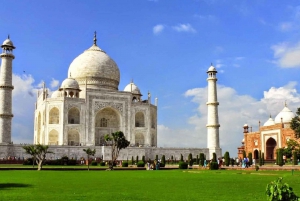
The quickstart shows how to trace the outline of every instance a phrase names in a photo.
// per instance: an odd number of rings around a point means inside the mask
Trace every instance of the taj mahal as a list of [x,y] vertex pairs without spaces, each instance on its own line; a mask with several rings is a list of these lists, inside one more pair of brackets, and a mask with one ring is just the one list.
[[[217,90],[217,72],[214,66],[210,66],[207,71],[208,91],[208,99],[207,106],[208,110],[207,125],[207,148],[157,148],[157,121],[158,101],[156,97],[153,104],[150,92],[143,96],[141,90],[132,80],[123,90],[119,90],[120,76],[120,71],[118,66],[112,58],[97,45],[97,38],[95,32],[92,46],[86,50],[72,61],[66,74],[67,78],[63,81],[58,89],[49,95],[49,91],[45,84],[37,93],[34,115],[34,123],[33,144],[41,144],[48,145],[53,153],[55,158],[65,156],[78,158],[84,156],[83,148],[90,147],[96,150],[96,157],[110,158],[110,146],[105,145],[104,134],[122,131],[130,143],[129,147],[120,152],[119,159],[124,159],[139,156],[153,159],[155,155],[179,158],[181,154],[185,157],[190,153],[195,156],[203,152],[207,158],[212,158],[212,153],[216,153],[218,157],[222,156],[222,151],[219,144],[219,130]],[[11,144],[12,110],[12,89],[12,69],[14,57],[13,52],[15,46],[9,37],[2,44],[0,79],[0,158],[8,156],[22,156],[26,155],[21,145]]]

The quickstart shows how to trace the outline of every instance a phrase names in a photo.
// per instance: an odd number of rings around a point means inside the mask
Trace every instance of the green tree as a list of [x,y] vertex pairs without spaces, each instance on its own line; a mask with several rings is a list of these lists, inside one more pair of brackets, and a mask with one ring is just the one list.
[[230,156],[228,150],[226,153],[225,151],[224,157],[225,161],[225,165],[228,166],[229,166],[230,162]]
[[263,162],[261,150],[259,152],[259,166],[262,166],[263,164]]
[[89,158],[90,156],[94,156],[96,152],[95,148],[94,150],[92,150],[89,148],[87,149],[83,149],[83,150],[87,155],[88,169],[89,172],[89,164],[90,166]]
[[296,112],[296,116],[293,118],[292,118],[290,126],[292,130],[293,129],[295,133],[295,138],[297,138],[297,140],[300,136],[300,117],[299,119],[300,113],[300,108],[298,108]]
[[278,151],[278,155],[277,156],[278,160],[278,164],[279,166],[283,166],[283,162],[284,164],[283,159],[283,150],[284,149],[280,148],[276,151]]
[[188,156],[188,162],[189,166],[192,166],[193,164],[193,160],[191,152]]
[[217,162],[217,160],[216,153],[213,153],[212,163],[213,162]]
[[139,161],[139,156],[137,154],[136,159],[136,165]]
[[134,157],[132,155],[131,164],[132,165],[134,165]]
[[116,161],[119,155],[120,151],[120,150],[124,149],[129,146],[130,142],[127,140],[126,139],[124,134],[122,131],[118,131],[110,134],[106,134],[104,138],[105,138],[105,141],[111,145],[111,157],[110,167],[108,167],[112,170],[113,169],[113,165]]
[[53,153],[49,151],[48,150],[49,147],[46,145],[36,144],[38,145],[31,145],[23,146],[23,150],[24,149],[26,153],[31,155],[33,159],[33,167],[35,161],[38,165],[38,169],[36,170],[41,170],[42,168],[43,163],[45,160],[47,152],[48,153]]
[[247,151],[243,150],[243,159],[246,158],[246,152]]
[[162,155],[161,162],[164,166],[166,163],[165,159],[165,155]]
[[199,156],[199,165],[204,166],[204,162],[205,158],[204,153],[200,153]]
[[142,156],[142,160],[145,164],[145,156],[144,155]]
[[183,155],[181,153],[180,160],[181,161],[183,161]]
[[297,153],[295,150],[293,153],[293,165],[298,165],[297,157]]
[[249,165],[252,165],[253,161],[252,154],[251,152],[248,153]]

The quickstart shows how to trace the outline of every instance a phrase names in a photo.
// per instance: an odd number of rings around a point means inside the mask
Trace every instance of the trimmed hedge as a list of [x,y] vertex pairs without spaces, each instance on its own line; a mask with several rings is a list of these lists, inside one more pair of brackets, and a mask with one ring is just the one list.
[[145,163],[143,161],[139,161],[137,164],[137,167],[145,167]]
[[210,170],[218,170],[219,168],[219,166],[217,162],[211,162],[210,165]]
[[97,166],[98,165],[97,161],[92,161],[91,164],[91,166]]
[[179,164],[179,169],[188,169],[188,164],[186,162],[180,161]]
[[104,163],[103,161],[99,163],[101,167],[102,166],[105,166],[105,161]]
[[122,162],[122,167],[128,167],[128,162]]

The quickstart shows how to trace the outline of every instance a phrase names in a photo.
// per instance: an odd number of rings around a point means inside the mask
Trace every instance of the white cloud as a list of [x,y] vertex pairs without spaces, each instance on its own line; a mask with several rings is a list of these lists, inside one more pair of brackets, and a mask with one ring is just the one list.
[[196,30],[189,24],[180,24],[176,26],[171,27],[178,32],[183,32],[196,33]]
[[194,14],[194,17],[199,19],[202,20],[215,21],[217,19],[216,16],[212,15],[204,15]]
[[165,28],[164,25],[160,24],[159,24],[153,27],[153,33],[156,35],[162,32],[164,29]]
[[[252,127],[253,131],[258,130],[258,122],[261,121],[261,126],[268,120],[270,113],[273,118],[283,109],[285,100],[287,100],[288,107],[294,112],[299,105],[300,101],[300,94],[295,90],[296,82],[291,82],[286,85],[278,88],[272,87],[267,91],[264,92],[264,96],[260,101],[248,95],[240,95],[232,88],[220,85],[218,86],[219,116],[219,121],[221,125],[220,130],[220,143],[223,153],[228,150],[233,157],[237,156],[237,147],[241,145],[241,141],[243,138],[243,130],[242,126],[246,123]],[[192,97],[191,101],[197,104],[197,112],[185,120],[193,127],[186,129],[174,129],[170,128],[165,125],[160,125],[158,128],[158,140],[159,146],[176,147],[206,147],[207,143],[206,131],[207,115],[207,87],[203,88],[196,88],[185,91],[185,97]]]
[[281,67],[286,68],[300,67],[300,42],[294,45],[291,45],[285,42],[284,43],[280,43],[276,45],[273,45],[271,48],[274,52],[275,63]]
[[58,87],[59,85],[59,80],[55,80],[53,77],[51,82],[50,85],[50,86],[52,89]]

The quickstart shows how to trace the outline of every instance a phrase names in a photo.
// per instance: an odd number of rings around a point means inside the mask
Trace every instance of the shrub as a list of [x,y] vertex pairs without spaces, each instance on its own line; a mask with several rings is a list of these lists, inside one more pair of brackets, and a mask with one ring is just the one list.
[[264,165],[264,153],[262,153],[262,165]]
[[165,167],[161,165],[163,164],[164,166],[166,163],[165,159],[165,155],[163,155],[161,159],[161,163],[160,167],[163,167]]
[[217,162],[211,162],[210,165],[210,170],[218,170],[219,168],[219,166]]
[[165,167],[165,163],[162,163],[161,161],[160,166],[161,167]]
[[278,164],[279,166],[283,166],[283,149],[281,148],[279,149],[278,150],[278,157],[277,155],[278,159]]
[[263,162],[261,150],[259,152],[259,166],[262,166],[263,164]]
[[77,163],[77,161],[73,159],[69,159],[71,160],[68,160],[68,165],[76,165]]
[[180,161],[179,164],[179,169],[187,169],[188,168],[188,164],[186,162]]
[[199,165],[204,166],[204,162],[205,158],[204,157],[204,153],[200,153],[199,156]]
[[298,165],[297,158],[297,154],[295,150],[293,153],[293,165]]
[[[33,159],[31,158],[26,159],[23,163],[23,165],[33,165]],[[35,161],[34,164],[35,165],[37,165]]]
[[132,155],[131,164],[132,165],[134,165],[134,159]]
[[91,166],[97,166],[98,162],[97,164],[97,161],[92,161],[91,164]]
[[255,167],[256,172],[257,171],[259,170],[259,166],[257,164]]
[[142,156],[142,160],[145,164],[145,156],[144,155]]
[[140,162],[139,161],[139,156],[136,156],[136,163]]
[[268,184],[267,185],[266,190],[265,194],[266,193],[268,201],[295,201],[299,200],[299,197],[295,195],[292,188],[286,183],[283,184],[282,181],[282,177],[279,177],[278,179]]
[[145,165],[146,164],[142,161],[140,161],[137,163],[137,167],[144,167]]
[[249,165],[252,165],[253,162],[252,157],[252,153],[250,151],[248,154],[249,161]]
[[199,164],[199,156],[197,154],[196,159],[196,163],[194,164]]
[[228,166],[229,166],[230,162],[230,156],[228,150],[226,153],[225,151],[224,157],[225,161],[225,165]]
[[183,155],[181,153],[180,160],[181,161],[183,161]]
[[217,160],[216,153],[213,153],[212,163],[213,162],[217,162]]
[[122,162],[122,167],[128,167],[128,162]]
[[191,166],[193,165],[193,160],[191,152],[188,156],[188,165]]
[[102,161],[98,164],[100,164],[100,166],[105,166],[105,162]]

